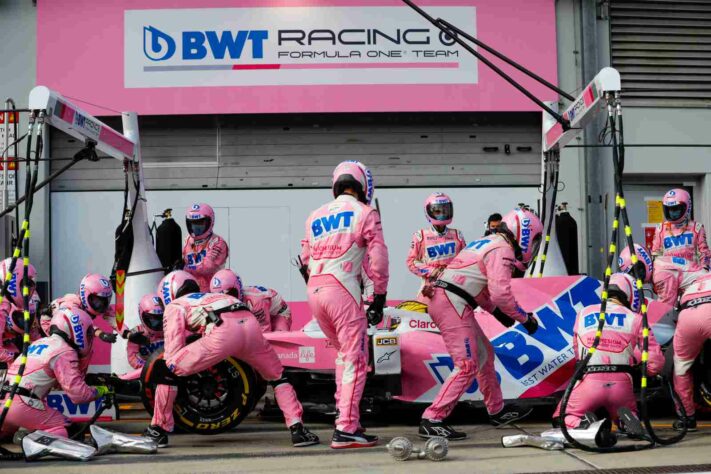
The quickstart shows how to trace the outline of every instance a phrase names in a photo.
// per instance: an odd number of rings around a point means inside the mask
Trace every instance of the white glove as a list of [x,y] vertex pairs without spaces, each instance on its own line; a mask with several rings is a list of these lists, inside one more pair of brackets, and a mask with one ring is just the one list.
[[191,308],[188,322],[191,329],[197,330],[206,326],[208,321],[209,315],[209,310],[204,307],[200,306]]
[[214,329],[215,325],[214,323],[210,323],[205,326],[204,335],[209,335],[212,330]]

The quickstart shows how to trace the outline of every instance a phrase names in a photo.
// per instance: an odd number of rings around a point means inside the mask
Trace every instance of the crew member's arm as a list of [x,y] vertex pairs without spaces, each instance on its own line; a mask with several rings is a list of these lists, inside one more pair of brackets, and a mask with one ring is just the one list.
[[[165,310],[163,323],[164,329],[164,359],[168,368],[174,370],[177,356],[180,350],[184,348],[186,344],[186,334],[187,330],[186,321],[187,316],[186,311],[183,307],[178,304],[173,303],[168,305]],[[177,376],[181,374],[176,372]]]
[[[661,373],[665,363],[665,359],[660,346],[654,335],[653,331],[650,327],[648,341],[648,353],[647,374],[650,376],[655,376]],[[641,316],[637,317],[638,330],[636,331],[637,337],[635,351],[635,357],[637,361],[641,361],[641,356],[643,344],[643,337]]]
[[508,247],[499,247],[487,253],[484,257],[483,262],[486,268],[487,282],[491,303],[505,314],[519,322],[523,323],[528,320],[528,314],[521,308],[513,294],[511,287],[512,272],[515,257],[512,249]]
[[388,250],[384,240],[381,221],[379,213],[373,209],[369,209],[364,217],[362,234],[366,244],[369,264],[370,275],[373,281],[375,295],[386,295],[389,277],[389,263]]
[[430,273],[431,269],[422,261],[424,236],[421,229],[413,234],[410,249],[406,259],[408,270],[417,276],[423,278],[427,278]]
[[706,233],[703,224],[697,223],[698,228],[697,233],[698,241],[697,248],[699,255],[699,261],[702,266],[708,271],[711,263],[711,251],[708,245]]
[[663,232],[663,224],[658,224],[655,229],[655,233],[652,242],[652,246],[651,250],[653,257],[662,256],[663,254],[662,236]]
[[131,339],[136,339],[129,336],[127,346],[127,358],[130,365],[135,369],[139,368],[144,366],[145,360],[140,357],[140,350],[141,346],[137,343],[132,341]]
[[311,254],[310,243],[310,237],[311,231],[310,227],[311,217],[310,215],[306,222],[305,227],[305,237],[301,241],[301,251],[300,256],[301,264],[302,266],[298,269],[303,275],[305,280],[308,280],[309,271],[308,270]]
[[229,254],[229,250],[226,242],[220,236],[214,235],[208,240],[206,254],[200,262],[196,263],[191,271],[197,275],[210,277],[224,266]]
[[63,391],[67,393],[72,402],[76,404],[88,402],[101,397],[104,393],[99,389],[87,385],[84,379],[85,375],[77,353],[73,350],[63,352],[52,359],[50,363],[50,367],[54,373],[55,377]]
[[272,330],[275,331],[289,331],[291,327],[292,321],[290,309],[287,303],[283,299],[279,293],[274,290],[270,289],[271,299],[270,311]]

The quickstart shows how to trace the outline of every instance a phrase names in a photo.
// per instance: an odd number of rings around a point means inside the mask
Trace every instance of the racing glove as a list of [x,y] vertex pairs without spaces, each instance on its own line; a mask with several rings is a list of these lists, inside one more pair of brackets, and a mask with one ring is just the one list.
[[101,331],[101,332],[98,336],[102,341],[113,344],[117,341],[117,334],[113,333],[109,333]]
[[114,393],[114,392],[113,388],[105,385],[101,385],[95,387],[97,394],[97,399]]
[[378,325],[382,321],[383,317],[383,311],[386,300],[386,294],[375,294],[372,302],[367,309],[366,314],[369,325]]
[[522,324],[527,331],[529,335],[533,334],[537,331],[538,327],[538,322],[536,318],[534,317],[532,313],[528,313],[528,319],[523,323]]
[[502,325],[508,328],[515,324],[515,320],[514,320],[497,307],[491,313]]
[[140,332],[136,332],[125,330],[122,335],[123,338],[128,339],[129,342],[142,346],[150,344],[150,340],[147,336]]

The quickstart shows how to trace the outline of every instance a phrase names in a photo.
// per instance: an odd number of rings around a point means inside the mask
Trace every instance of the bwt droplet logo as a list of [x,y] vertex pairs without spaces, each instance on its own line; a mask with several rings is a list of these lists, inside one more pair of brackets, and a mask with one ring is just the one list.
[[167,61],[175,56],[179,59],[187,61],[199,61],[207,58],[219,60],[227,59],[236,60],[240,59],[245,55],[250,55],[254,59],[263,59],[265,44],[269,37],[269,32],[265,30],[230,30],[216,31],[212,30],[198,31],[187,31],[177,32],[172,36],[152,26],[143,26],[143,46],[144,54],[150,61]]
[[151,26],[148,26],[143,28],[143,47],[145,56],[152,61],[161,61],[166,60],[172,57],[176,50],[176,44],[174,39],[169,35]]

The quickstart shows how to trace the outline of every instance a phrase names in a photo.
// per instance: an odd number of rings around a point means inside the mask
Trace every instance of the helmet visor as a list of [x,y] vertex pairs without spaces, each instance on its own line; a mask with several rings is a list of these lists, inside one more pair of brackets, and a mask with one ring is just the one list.
[[186,224],[189,234],[193,236],[199,236],[204,234],[208,231],[210,224],[210,217],[204,217],[199,219],[186,219]]
[[108,309],[110,304],[110,297],[103,297],[99,295],[95,294],[90,294],[88,298],[88,303],[91,309],[95,312],[99,314],[105,313]]
[[[12,329],[15,333],[20,334],[24,334],[24,311],[18,310],[12,312],[11,316],[12,322]],[[31,313],[28,322],[28,327],[31,328],[34,321],[34,317]]]
[[161,313],[142,312],[141,317],[142,321],[146,327],[150,330],[155,331],[163,331],[163,314]]
[[663,206],[663,210],[665,219],[673,222],[681,220],[685,215],[687,211],[687,206],[685,203],[681,203],[673,206]]
[[446,203],[436,203],[428,204],[426,210],[428,216],[432,219],[436,221],[443,221],[450,220],[453,215],[453,207],[451,202]]
[[191,279],[187,279],[176,292],[175,297],[176,299],[189,294],[196,293],[200,293],[200,288],[197,282]]

